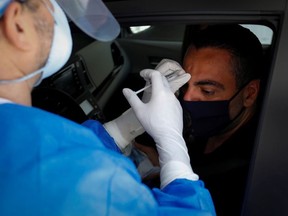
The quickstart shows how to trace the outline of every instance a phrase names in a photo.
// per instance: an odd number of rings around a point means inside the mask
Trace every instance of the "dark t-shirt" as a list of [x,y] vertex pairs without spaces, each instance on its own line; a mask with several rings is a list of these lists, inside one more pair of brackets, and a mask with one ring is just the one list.
[[204,154],[204,150],[207,142],[205,139],[190,139],[186,137],[186,141],[191,161],[191,164],[195,173],[199,175],[200,179],[204,181],[205,185],[209,190],[212,196],[216,209],[217,215],[231,215],[236,216],[241,214],[241,209],[245,191],[247,177],[249,169],[249,165],[253,148],[257,127],[258,119],[255,115],[250,121],[239,129],[234,134],[212,153]]
[[[204,154],[204,151],[207,140],[205,139],[194,139],[189,136],[189,128],[184,126],[184,134],[190,158],[193,171],[199,175],[200,179],[204,181],[206,187],[211,193],[216,210],[218,216],[229,215],[237,216],[241,214],[241,209],[245,191],[247,177],[249,169],[249,165],[254,144],[258,121],[258,116],[255,116],[237,131],[219,147],[213,152],[208,154]],[[144,133],[144,134],[136,138],[137,143],[155,147],[155,144],[153,140],[148,134]],[[148,187],[151,183],[154,187],[160,182],[154,179],[154,182],[148,182]]]

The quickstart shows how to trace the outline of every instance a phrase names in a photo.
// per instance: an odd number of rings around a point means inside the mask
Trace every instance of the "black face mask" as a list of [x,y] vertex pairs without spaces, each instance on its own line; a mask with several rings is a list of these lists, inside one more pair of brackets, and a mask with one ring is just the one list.
[[243,88],[238,91],[229,100],[215,101],[187,101],[181,100],[181,104],[184,110],[184,112],[188,110],[190,120],[190,124],[191,132],[194,137],[210,137],[219,134],[231,123],[244,111],[243,107],[236,117],[231,120],[229,113],[229,105],[232,100],[236,97]]

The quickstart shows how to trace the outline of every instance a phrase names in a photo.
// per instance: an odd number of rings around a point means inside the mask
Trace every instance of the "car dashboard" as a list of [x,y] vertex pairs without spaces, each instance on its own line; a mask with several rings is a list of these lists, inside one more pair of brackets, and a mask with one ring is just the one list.
[[32,103],[34,107],[40,108],[65,117],[78,123],[81,123],[88,119],[94,119],[103,122],[106,120],[102,111],[104,109],[107,102],[119,84],[125,77],[127,69],[124,63],[123,56],[116,42],[103,42],[95,41],[77,52],[59,72],[47,78],[38,86],[32,91]]

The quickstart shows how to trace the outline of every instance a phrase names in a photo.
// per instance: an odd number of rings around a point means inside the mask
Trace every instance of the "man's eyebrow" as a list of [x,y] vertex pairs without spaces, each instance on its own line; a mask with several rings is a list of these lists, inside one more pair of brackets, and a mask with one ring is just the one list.
[[202,80],[200,81],[194,82],[195,87],[196,86],[200,86],[207,85],[214,86],[216,87],[224,90],[225,89],[224,85],[218,82],[210,80]]

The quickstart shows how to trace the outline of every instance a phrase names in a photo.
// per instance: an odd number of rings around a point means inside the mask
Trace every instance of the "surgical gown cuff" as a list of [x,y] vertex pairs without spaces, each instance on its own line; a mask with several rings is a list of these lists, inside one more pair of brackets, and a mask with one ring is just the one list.
[[161,168],[160,176],[161,180],[161,189],[163,188],[176,179],[185,179],[195,181],[199,180],[199,179],[198,175],[194,173],[191,167],[191,166],[179,161],[169,161],[168,163],[164,164]]
[[109,134],[100,122],[93,120],[88,120],[81,124],[84,126],[88,128],[94,132],[98,137],[100,137],[104,146],[109,149],[116,152],[122,153],[122,152],[117,145],[114,140]]
[[[175,207],[183,208],[186,208],[190,210],[189,213],[186,212],[183,214],[180,213],[180,215],[205,215],[216,216],[216,214],[212,198],[209,192],[205,187],[203,182],[200,180],[196,181],[192,181],[185,179],[176,179],[167,185],[165,188],[161,189],[155,188],[152,190],[154,195],[160,206],[164,207],[168,207],[172,205]],[[179,210],[178,213],[179,215]]]

